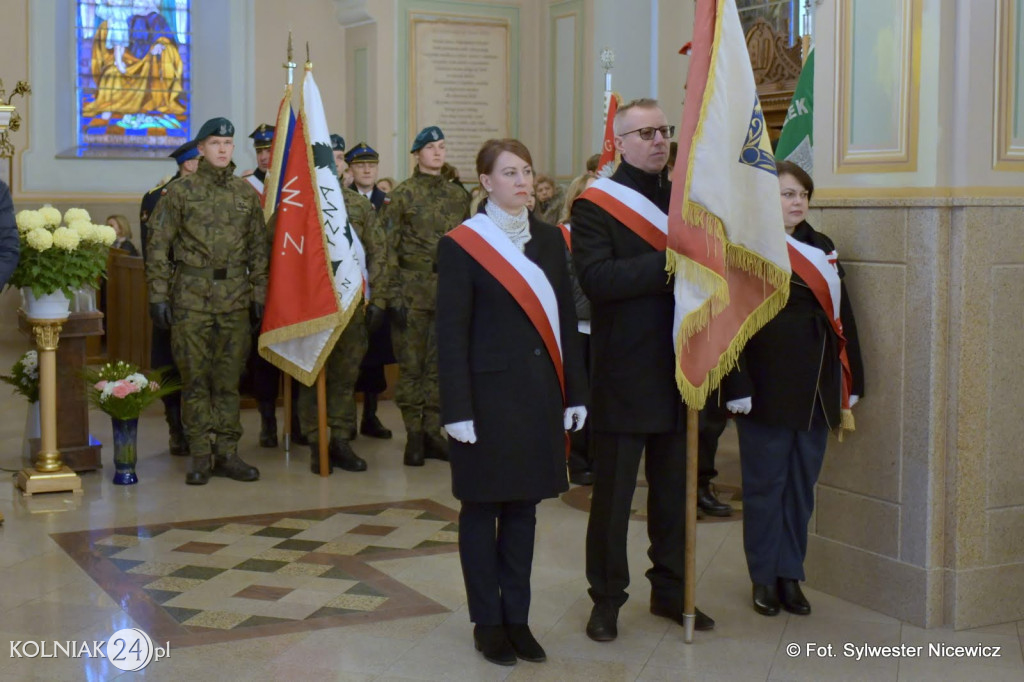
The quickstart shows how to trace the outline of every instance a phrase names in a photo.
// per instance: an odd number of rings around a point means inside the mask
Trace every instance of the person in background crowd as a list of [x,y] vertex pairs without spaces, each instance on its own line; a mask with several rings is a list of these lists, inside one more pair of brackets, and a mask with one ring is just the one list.
[[797,615],[808,615],[812,610],[798,583],[805,578],[803,564],[807,551],[808,523],[814,507],[814,488],[823,463],[829,431],[852,427],[852,408],[864,394],[864,371],[855,317],[844,281],[845,274],[832,241],[805,222],[814,187],[812,178],[793,162],[781,161],[776,163],[792,270],[789,298],[784,309],[752,337],[743,350],[737,370],[727,376],[723,386],[727,409],[737,415],[743,490],[743,537],[755,611],[766,616],[778,615],[780,608]]
[[20,258],[20,240],[16,224],[13,204],[9,187],[4,181],[0,179],[0,290],[4,287],[17,266]]
[[469,193],[440,174],[446,158],[445,136],[438,126],[427,126],[416,137],[410,150],[418,159],[413,175],[393,189],[390,202],[382,211],[388,242],[387,286],[385,294],[391,313],[394,346],[400,369],[395,399],[401,411],[407,434],[403,462],[409,466],[423,466],[425,458],[448,459],[448,442],[441,436],[440,403],[437,374],[437,342],[435,320],[437,277],[437,244],[441,237],[468,216]]
[[352,149],[345,154],[344,159],[353,176],[353,181],[349,188],[357,192],[369,200],[375,210],[379,211],[387,200],[386,193],[376,186],[379,169],[379,154],[364,142],[360,142]]
[[551,224],[557,224],[559,220],[564,203],[564,192],[550,176],[541,174],[537,176],[535,188],[536,202],[536,212],[541,221]]
[[257,158],[257,168],[253,171],[242,176],[256,191],[260,197],[261,204],[264,202],[266,175],[270,167],[275,126],[267,124],[261,124],[248,136],[252,139]]
[[586,174],[596,179],[598,176],[598,166],[600,162],[601,154],[597,153],[589,157],[586,162]]
[[[167,188],[172,182],[195,173],[199,162],[199,152],[195,139],[181,145],[169,155],[178,163],[178,172],[170,179],[151,190],[143,197],[140,208],[140,228],[143,257],[148,260],[147,248],[149,231],[149,220],[160,199],[167,194]],[[186,456],[190,454],[188,442],[184,434],[181,418],[181,391],[177,391],[162,397],[169,431],[169,451],[172,456]],[[170,330],[153,324],[151,341],[150,366],[154,368],[167,368],[167,379],[181,382],[181,376],[172,354]]]
[[[617,638],[617,615],[628,596],[627,532],[639,463],[643,453],[648,487],[649,580],[651,584],[650,613],[684,624],[683,609],[685,526],[680,494],[685,488],[686,414],[676,382],[672,329],[675,306],[672,276],[666,276],[666,243],[650,236],[661,231],[643,214],[668,211],[672,185],[665,172],[669,139],[675,133],[656,100],[640,99],[619,107],[614,121],[615,145],[622,159],[612,177],[599,179],[574,202],[571,212],[573,256],[579,281],[591,304],[591,408],[594,424],[591,434],[595,477],[586,543],[586,572],[594,605],[585,631],[592,640],[604,642]],[[712,630],[715,621],[696,608],[694,629]]]
[[342,187],[347,187],[353,179],[349,177],[347,182],[344,181],[347,168],[347,164],[345,160],[346,143],[343,137],[331,132],[330,137],[332,152],[337,170],[339,179],[342,183]]
[[[558,230],[530,215],[525,207],[533,181],[531,154],[517,139],[488,140],[477,155],[478,178],[489,194],[478,213],[440,239],[438,250],[437,331],[443,418],[451,443],[452,491],[460,501],[459,548],[476,648],[491,662],[510,666],[518,659],[543,662],[547,655],[529,629],[530,581],[538,502],[566,491],[565,431],[579,431],[586,419],[586,380],[576,343],[575,320],[565,243]],[[520,285],[529,289],[535,298],[515,293]]]
[[107,216],[105,223],[115,229],[117,237],[111,247],[125,251],[132,256],[140,256],[139,252],[131,240],[132,231],[130,222],[126,216],[118,214]]
[[248,183],[233,174],[234,125],[225,118],[213,118],[203,124],[196,138],[202,156],[195,174],[170,184],[150,219],[151,236],[146,267],[151,317],[155,326],[170,330],[173,354],[182,376],[182,422],[193,460],[185,483],[204,486],[212,475],[243,481],[257,481],[259,470],[245,463],[236,453],[242,432],[239,413],[239,381],[251,340],[251,330],[262,318],[268,273],[269,251],[266,228],[259,199]]

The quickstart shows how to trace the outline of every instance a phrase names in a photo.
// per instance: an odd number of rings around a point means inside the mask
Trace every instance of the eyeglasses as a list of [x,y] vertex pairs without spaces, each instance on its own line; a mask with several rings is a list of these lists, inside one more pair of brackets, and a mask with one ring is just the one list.
[[656,132],[660,132],[664,139],[669,139],[673,137],[675,132],[675,126],[670,125],[659,127],[645,127],[623,133],[619,137],[623,137],[629,134],[637,133],[642,140],[647,141],[654,140]]
[[794,190],[787,190],[782,192],[781,193],[781,197],[788,200],[792,200],[798,197],[804,200],[809,200],[809,193],[805,191],[798,192]]

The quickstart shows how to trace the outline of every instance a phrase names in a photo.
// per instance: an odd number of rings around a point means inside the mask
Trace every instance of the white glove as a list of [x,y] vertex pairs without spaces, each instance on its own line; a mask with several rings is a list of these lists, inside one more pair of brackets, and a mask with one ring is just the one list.
[[444,429],[451,438],[462,443],[472,444],[477,442],[473,420],[468,420],[444,425]]
[[568,407],[564,413],[563,425],[566,431],[576,432],[583,428],[587,415],[587,409],[583,406]]
[[752,400],[749,396],[744,398],[727,401],[726,406],[729,411],[734,414],[749,414],[752,407]]
[[859,395],[854,394],[849,396],[849,407],[851,408],[859,402]]

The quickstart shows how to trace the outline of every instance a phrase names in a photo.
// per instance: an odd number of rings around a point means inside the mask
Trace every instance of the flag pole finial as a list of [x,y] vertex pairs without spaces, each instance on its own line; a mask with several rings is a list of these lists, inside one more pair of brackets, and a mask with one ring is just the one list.
[[308,40],[306,43],[306,61],[304,67],[306,71],[311,71],[313,68],[313,64],[310,57],[310,48]]
[[615,52],[609,47],[604,47],[600,54],[600,63],[605,72],[605,84],[604,113],[606,117],[609,110],[610,100],[612,96],[612,82],[611,71],[613,67],[615,59]]
[[293,76],[296,65],[293,60],[293,53],[292,34],[289,29],[287,48],[287,61],[282,65],[286,72],[286,82],[289,86],[293,84]]

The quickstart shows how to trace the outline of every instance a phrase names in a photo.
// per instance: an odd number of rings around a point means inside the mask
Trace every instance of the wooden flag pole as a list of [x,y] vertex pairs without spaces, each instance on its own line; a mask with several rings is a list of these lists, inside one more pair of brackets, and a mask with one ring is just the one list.
[[328,463],[328,437],[325,372],[322,368],[318,375],[316,388],[317,394],[318,443],[319,467],[319,472],[322,477],[327,477],[330,473]]
[[684,643],[692,643],[694,633],[696,612],[695,599],[696,565],[695,557],[696,545],[698,450],[699,412],[688,406],[687,412],[685,517],[684,594],[683,612],[684,616]]
[[293,404],[292,403],[292,377],[287,373],[283,371],[283,397],[284,413],[283,417],[284,423],[284,434],[283,439],[285,452],[290,452],[290,442]]

